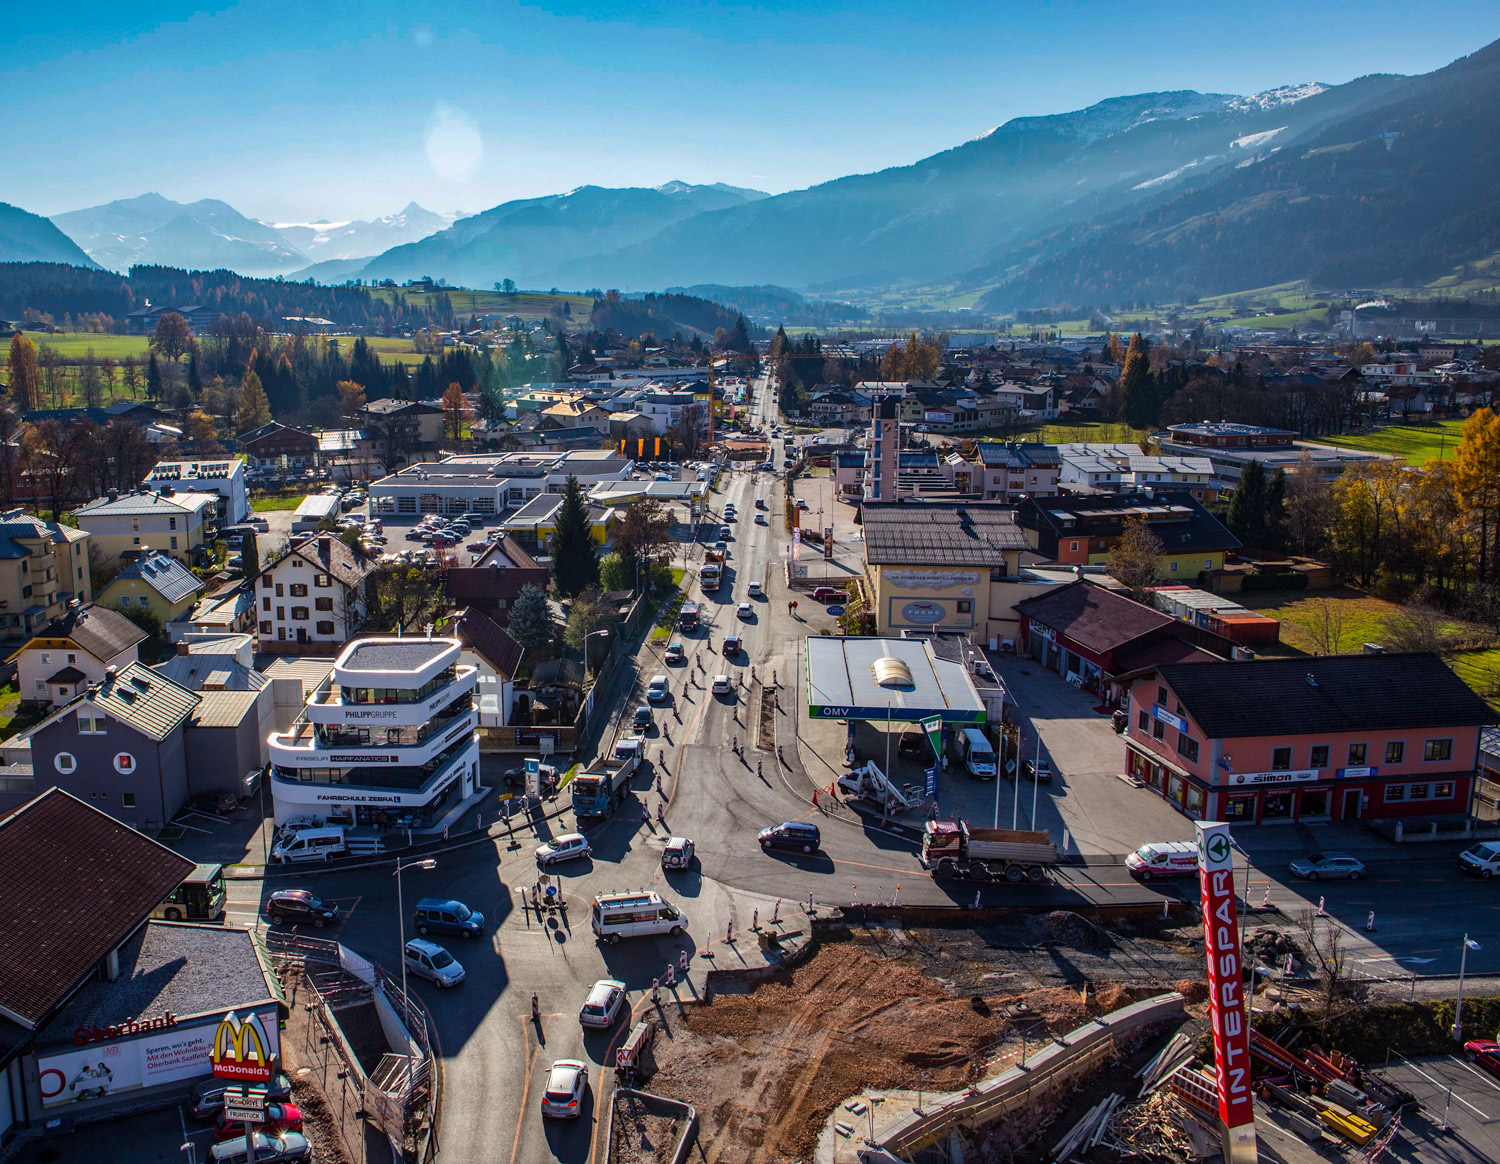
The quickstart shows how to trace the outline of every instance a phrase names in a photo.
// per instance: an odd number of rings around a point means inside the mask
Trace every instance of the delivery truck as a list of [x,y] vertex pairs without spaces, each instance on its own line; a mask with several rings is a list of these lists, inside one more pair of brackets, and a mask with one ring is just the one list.
[[1045,880],[1047,868],[1058,861],[1057,848],[1046,831],[971,828],[966,822],[928,821],[924,830],[921,852],[922,865],[941,878],[966,878],[976,880],[1004,879],[1012,883],[1027,881],[1039,884]]
[[640,763],[644,753],[644,740],[636,735],[619,740],[610,755],[598,761],[589,770],[574,777],[571,784],[573,809],[577,817],[605,817],[621,805],[630,786],[630,780]]

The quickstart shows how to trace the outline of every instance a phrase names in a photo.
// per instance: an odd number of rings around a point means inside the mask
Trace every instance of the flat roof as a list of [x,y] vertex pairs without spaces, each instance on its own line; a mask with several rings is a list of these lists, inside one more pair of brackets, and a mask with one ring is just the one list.
[[[945,722],[980,723],[986,720],[985,708],[972,679],[963,664],[938,657],[927,640],[877,637],[809,636],[804,639],[806,696],[811,718],[859,719],[913,721],[939,714]],[[876,662],[895,659],[906,669],[901,681],[884,686],[876,677]]]
[[304,498],[296,510],[296,517],[327,517],[336,514],[339,509],[339,499],[337,495],[331,494],[314,494]]
[[420,638],[400,641],[364,641],[356,643],[337,663],[338,670],[382,672],[407,671],[416,672],[458,646],[456,639]]

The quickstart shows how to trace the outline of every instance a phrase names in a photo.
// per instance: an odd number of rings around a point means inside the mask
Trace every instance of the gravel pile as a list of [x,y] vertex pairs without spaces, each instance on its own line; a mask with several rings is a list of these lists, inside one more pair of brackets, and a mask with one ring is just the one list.
[[668,1117],[650,1114],[638,1103],[617,1099],[615,1104],[612,1145],[610,1159],[617,1164],[661,1164],[671,1159],[680,1131],[678,1122]]

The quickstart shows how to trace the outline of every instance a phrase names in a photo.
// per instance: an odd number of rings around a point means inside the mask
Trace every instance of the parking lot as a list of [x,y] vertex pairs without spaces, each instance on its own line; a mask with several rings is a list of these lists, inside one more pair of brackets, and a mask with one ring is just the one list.
[[1394,1055],[1390,1064],[1378,1072],[1388,1082],[1414,1094],[1422,1110],[1406,1112],[1403,1117],[1401,1140],[1406,1152],[1403,1157],[1425,1164],[1500,1164],[1500,1081],[1483,1072],[1457,1054],[1410,1061]]

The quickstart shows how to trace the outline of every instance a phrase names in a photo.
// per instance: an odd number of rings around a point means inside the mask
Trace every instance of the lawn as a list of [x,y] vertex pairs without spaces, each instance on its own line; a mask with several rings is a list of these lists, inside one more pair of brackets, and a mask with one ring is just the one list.
[[1445,459],[1452,456],[1461,437],[1463,420],[1447,420],[1404,424],[1395,424],[1367,433],[1318,438],[1317,443],[1400,456],[1416,466],[1433,459]]
[[1036,431],[1042,442],[1050,444],[1065,443],[1085,443],[1133,442],[1144,445],[1149,436],[1148,430],[1133,429],[1126,424],[1097,421],[1077,421],[1068,423],[1044,424]]
[[[116,360],[129,356],[143,360],[149,355],[149,336],[137,336],[71,332],[48,333],[42,332],[25,332],[26,336],[39,348],[43,345],[53,348],[65,359],[84,359],[91,347],[95,356],[101,359],[107,356]],[[0,346],[0,364],[8,363],[8,340]]]
[[250,507],[253,512],[268,512],[294,510],[298,508],[306,496],[298,496],[287,497],[269,496],[253,498],[250,503]]

